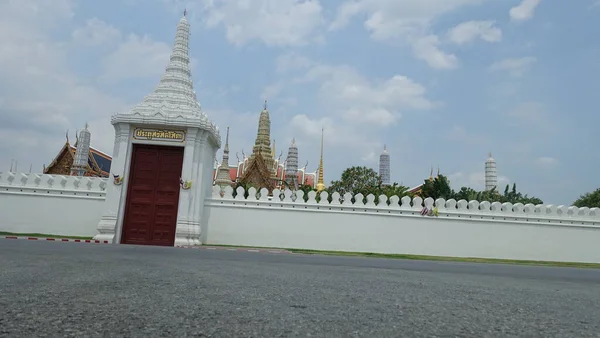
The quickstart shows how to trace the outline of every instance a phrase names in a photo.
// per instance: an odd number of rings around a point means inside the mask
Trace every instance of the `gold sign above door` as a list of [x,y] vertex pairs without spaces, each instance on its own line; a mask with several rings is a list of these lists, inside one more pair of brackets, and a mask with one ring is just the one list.
[[133,138],[137,140],[155,141],[178,142],[184,142],[186,134],[184,130],[175,130],[147,128],[134,128]]

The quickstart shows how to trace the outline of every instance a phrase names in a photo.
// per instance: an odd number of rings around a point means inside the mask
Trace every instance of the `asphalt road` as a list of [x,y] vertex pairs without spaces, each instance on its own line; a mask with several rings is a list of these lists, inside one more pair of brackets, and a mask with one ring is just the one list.
[[382,259],[198,250],[191,249],[83,244],[0,239],[0,337],[310,337],[600,337],[600,270],[397,260]]

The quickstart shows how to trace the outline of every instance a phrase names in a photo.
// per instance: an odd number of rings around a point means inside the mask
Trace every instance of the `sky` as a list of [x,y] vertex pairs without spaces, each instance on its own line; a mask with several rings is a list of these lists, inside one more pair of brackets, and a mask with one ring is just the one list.
[[600,30],[600,1],[502,0],[119,0],[90,1],[62,0],[0,0],[0,171],[8,171],[13,161],[18,161],[17,171],[38,172],[55,157],[68,136],[73,142],[76,131],[89,122],[93,147],[111,154],[115,135],[109,116],[126,111],[154,89],[168,62],[177,23],[186,7],[191,26],[190,49],[194,86],[203,109],[223,133],[229,125],[231,157],[251,152],[265,98],[271,115],[271,136],[284,159],[293,137],[299,148],[299,162],[313,172],[318,167],[321,129],[325,128],[324,165],[326,183],[339,178],[345,167],[368,166],[377,170],[379,156],[385,144],[391,155],[391,180],[413,188],[429,176],[432,167],[449,177],[454,190],[466,185],[481,191],[484,187],[484,163],[491,151],[497,163],[500,187],[516,182],[518,190],[553,204],[570,204],[580,195],[600,187],[598,144],[600,76],[600,45],[593,39]]

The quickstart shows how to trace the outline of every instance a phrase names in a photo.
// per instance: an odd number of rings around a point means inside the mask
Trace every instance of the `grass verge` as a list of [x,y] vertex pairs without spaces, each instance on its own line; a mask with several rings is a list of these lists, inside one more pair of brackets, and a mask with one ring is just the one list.
[[47,238],[59,238],[76,239],[91,240],[93,237],[74,236],[60,235],[45,234],[37,233],[18,233],[6,232],[0,231],[0,236],[9,236],[26,237]]
[[[298,249],[259,247],[251,247],[253,248],[262,249],[285,250],[295,253],[301,254],[324,255],[363,257],[398,259],[412,260],[435,261],[460,262],[475,263],[498,264],[524,265],[533,266],[569,267],[576,268],[585,268],[600,269],[600,263],[561,262],[551,261],[518,260],[504,259],[491,259],[483,258],[461,257],[432,256],[422,255],[398,254],[388,254],[361,252],[329,251]],[[210,246],[227,247],[243,247],[245,246],[223,245],[214,245],[206,244]]]

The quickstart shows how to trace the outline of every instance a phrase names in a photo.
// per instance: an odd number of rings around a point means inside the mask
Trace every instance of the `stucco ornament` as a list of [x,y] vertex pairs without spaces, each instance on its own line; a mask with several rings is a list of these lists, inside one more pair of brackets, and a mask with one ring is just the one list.
[[118,186],[122,184],[123,182],[123,177],[122,177],[119,175],[112,174],[113,178],[113,184]]
[[181,177],[180,179],[180,185],[183,190],[189,190],[192,186],[192,181],[184,181]]

